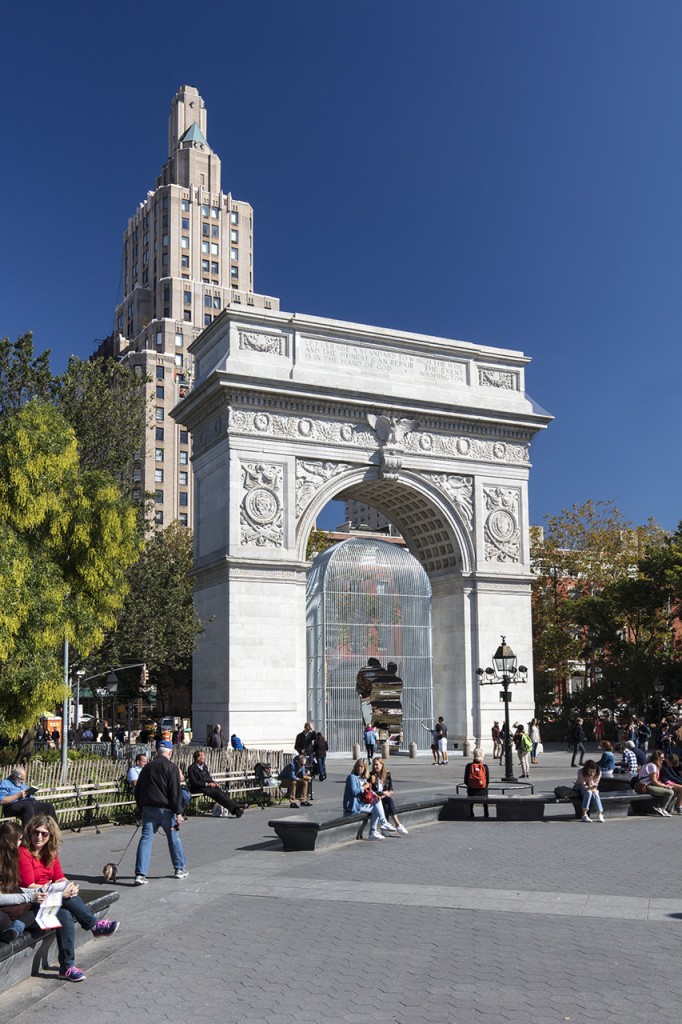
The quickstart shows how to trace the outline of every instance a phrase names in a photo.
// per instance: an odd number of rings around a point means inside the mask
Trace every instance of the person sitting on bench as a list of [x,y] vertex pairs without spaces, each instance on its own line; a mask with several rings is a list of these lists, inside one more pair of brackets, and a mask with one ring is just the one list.
[[244,812],[243,807],[231,800],[228,794],[222,790],[219,784],[213,780],[206,764],[206,753],[204,749],[195,751],[192,765],[187,770],[187,782],[190,793],[204,795],[225,808],[236,817],[240,818]]
[[302,806],[310,806],[308,799],[308,789],[311,778],[307,768],[307,758],[305,754],[299,754],[294,760],[285,766],[279,777],[281,783],[287,786],[291,807],[296,809],[299,805],[299,799]]
[[43,801],[36,801],[34,795],[37,790],[32,787],[28,787],[26,783],[26,770],[22,767],[17,767],[10,773],[9,777],[0,782],[0,805],[3,809],[3,816],[7,818],[18,817],[23,825],[34,816],[40,814],[46,815],[56,820],[57,815],[52,803]]

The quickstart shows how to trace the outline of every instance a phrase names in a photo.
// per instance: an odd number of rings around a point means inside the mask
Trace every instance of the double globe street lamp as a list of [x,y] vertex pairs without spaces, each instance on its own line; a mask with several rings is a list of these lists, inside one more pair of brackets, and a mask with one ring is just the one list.
[[476,670],[480,685],[501,685],[500,700],[504,702],[505,718],[505,737],[504,741],[505,755],[505,774],[502,781],[509,783],[519,783],[513,773],[512,750],[512,743],[510,727],[509,704],[511,700],[510,685],[514,683],[526,682],[528,670],[525,666],[517,666],[517,658],[510,646],[506,642],[506,638],[502,636],[502,642],[493,656],[493,667],[480,668]]

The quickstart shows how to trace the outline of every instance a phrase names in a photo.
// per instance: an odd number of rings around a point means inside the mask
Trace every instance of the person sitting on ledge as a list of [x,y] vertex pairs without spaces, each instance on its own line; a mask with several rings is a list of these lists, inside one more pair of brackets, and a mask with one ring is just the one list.
[[187,784],[191,794],[201,794],[206,796],[223,807],[239,819],[244,813],[244,808],[232,801],[228,794],[222,790],[219,784],[213,780],[206,764],[206,753],[204,749],[196,750],[193,756],[193,762],[187,770]]
[[[484,754],[482,749],[477,747],[473,751],[473,761],[468,763],[465,767],[464,782],[467,788],[467,795],[481,798],[485,801],[488,795],[489,777],[489,767],[483,763]],[[483,802],[484,817],[489,818],[488,804]],[[474,808],[473,803],[470,807],[470,817],[474,818]]]

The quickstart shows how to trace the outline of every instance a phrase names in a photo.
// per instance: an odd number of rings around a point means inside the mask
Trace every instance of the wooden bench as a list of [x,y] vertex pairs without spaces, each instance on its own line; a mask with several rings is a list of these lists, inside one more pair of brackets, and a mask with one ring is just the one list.
[[[47,932],[32,932],[28,931],[9,943],[0,943],[0,991],[5,991],[16,984],[38,974],[49,966],[55,943],[55,930]],[[111,891],[81,889],[79,894],[88,907],[99,918],[107,908],[119,899],[119,892]],[[75,930],[76,947],[79,947],[92,938],[92,934],[78,927]]]
[[[268,824],[282,841],[285,851],[311,851],[325,849],[350,841],[362,839],[370,814],[364,811],[357,814],[335,814],[305,815],[293,814],[285,818],[270,820]],[[439,819],[445,798],[441,797],[399,805],[398,811],[401,822],[412,827],[435,822]]]
[[[219,772],[212,776],[213,781],[219,784],[222,790],[232,798],[241,793],[256,793],[255,802],[263,809],[275,802],[279,803],[283,798],[283,792],[281,786],[267,787],[263,786],[257,779],[253,770],[245,771]],[[193,793],[190,808],[203,799],[212,804],[216,803],[208,793]]]
[[[94,826],[99,835],[99,822],[107,820],[109,810],[125,806],[134,815],[136,807],[134,797],[127,788],[126,780],[113,780],[100,783],[92,782],[40,788],[36,795],[36,800],[49,802],[54,804],[60,824],[79,832],[84,827]],[[70,815],[75,816],[75,822],[64,821]]]

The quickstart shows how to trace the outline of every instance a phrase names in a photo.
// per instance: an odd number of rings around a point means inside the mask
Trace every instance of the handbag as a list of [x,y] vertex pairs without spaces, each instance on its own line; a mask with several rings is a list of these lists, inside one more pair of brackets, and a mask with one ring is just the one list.
[[370,787],[364,790],[361,796],[361,802],[366,804],[371,805],[378,801],[379,797],[377,795]]
[[540,754],[544,753],[544,747],[542,742],[538,742],[536,750],[537,753]]

